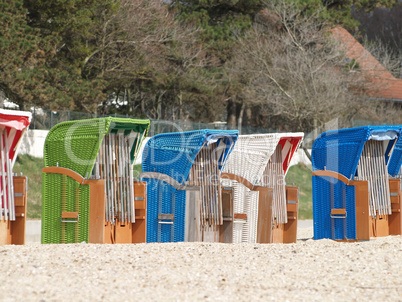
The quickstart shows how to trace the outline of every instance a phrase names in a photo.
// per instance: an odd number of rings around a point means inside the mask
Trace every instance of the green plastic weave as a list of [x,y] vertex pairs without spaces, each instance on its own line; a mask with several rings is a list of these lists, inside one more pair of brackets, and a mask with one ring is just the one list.
[[[89,220],[89,186],[80,184],[73,179],[67,176],[59,174],[43,173],[43,192],[46,196],[47,200],[52,201],[59,201],[57,202],[43,202],[42,207],[42,217],[46,217],[46,219],[42,219],[42,243],[67,243],[88,242]],[[63,198],[62,191],[63,181],[67,189],[65,197],[66,211],[71,212],[76,211],[75,204],[77,198],[79,206],[79,219],[77,223],[64,223],[65,231],[64,241],[63,239],[62,232],[61,211],[62,213],[61,200]],[[76,235],[76,224],[78,224],[78,238]]]
[[[107,117],[103,118],[65,122],[58,124],[51,129],[46,139],[44,149],[44,167],[48,167],[57,166],[71,169],[79,174],[83,177],[87,177],[91,173],[99,150],[100,145],[105,135],[110,132],[116,132],[119,130],[132,131],[144,133],[142,138],[146,136],[150,124],[149,120]],[[131,163],[134,159],[134,153],[131,156]]]
[[[105,135],[110,132],[123,131],[127,133],[132,131],[142,133],[139,138],[141,142],[148,132],[150,121],[138,119],[109,117],[105,118],[64,122],[55,126],[50,130],[45,142],[44,151],[44,167],[52,167],[56,166],[71,169],[85,178],[91,175],[100,146]],[[70,177],[61,174],[43,173],[42,190],[42,243],[61,243],[88,242],[89,222],[89,186],[80,184]],[[62,202],[64,198],[67,212],[76,212],[76,202],[78,199],[79,209],[78,235],[76,231],[76,223],[61,223]],[[64,197],[62,193],[62,185],[66,186]],[[134,160],[134,151],[131,155],[131,164]],[[62,227],[66,229],[62,237]],[[132,145],[137,145],[137,138]]]

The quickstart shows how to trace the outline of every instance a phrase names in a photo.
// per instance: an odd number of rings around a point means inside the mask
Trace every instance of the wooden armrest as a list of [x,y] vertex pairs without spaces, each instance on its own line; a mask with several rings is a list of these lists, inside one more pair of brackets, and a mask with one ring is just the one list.
[[247,220],[247,214],[243,213],[234,213],[234,219],[240,219]]

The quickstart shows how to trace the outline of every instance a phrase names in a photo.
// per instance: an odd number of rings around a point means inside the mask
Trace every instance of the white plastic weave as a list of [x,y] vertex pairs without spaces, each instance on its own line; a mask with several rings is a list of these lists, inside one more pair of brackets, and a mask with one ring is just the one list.
[[[264,134],[240,135],[227,161],[223,171],[225,173],[231,173],[242,177],[248,180],[253,185],[261,184],[264,171],[280,140],[286,138],[299,138],[295,151],[297,151],[304,137],[304,133],[299,132],[295,133],[280,133]],[[287,153],[290,149],[282,150],[283,153],[286,152],[286,154],[281,154],[284,161]],[[287,172],[287,168],[285,172],[285,176]]]
[[[248,180],[251,184],[273,188],[274,192],[273,209],[273,218],[279,223],[287,223],[285,187],[285,178],[289,164],[293,154],[297,151],[304,137],[304,133],[274,133],[268,134],[240,135],[228,159],[223,172],[238,175]],[[246,223],[234,222],[233,242],[255,242],[256,238],[258,203],[258,193],[251,191],[237,182],[233,182],[234,188],[234,202],[236,205],[235,212],[241,213],[243,212],[248,214]]]
[[233,224],[233,232],[232,243],[256,243],[257,233],[257,226],[259,193],[255,191],[252,191],[246,187],[242,184],[236,181],[232,181],[232,186],[234,190],[234,194],[233,209],[234,213],[242,213],[247,214],[247,220],[239,219],[234,219]]
[[254,135],[240,135],[225,165],[224,172],[234,174],[244,178],[254,185],[258,183],[261,178],[265,168],[271,155],[274,151],[280,139],[276,134],[258,134]]

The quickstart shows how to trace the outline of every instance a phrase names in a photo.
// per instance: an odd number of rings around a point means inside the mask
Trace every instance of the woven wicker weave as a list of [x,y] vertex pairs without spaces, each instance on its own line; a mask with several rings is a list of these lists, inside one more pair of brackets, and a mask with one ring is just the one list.
[[[367,126],[362,127],[330,131],[323,133],[315,140],[312,151],[312,163],[314,171],[322,170],[333,171],[345,176],[347,179],[352,180],[358,177],[357,170],[365,143],[370,140],[383,141],[384,146],[384,156],[382,160],[387,164],[388,173],[393,176],[397,174],[402,164],[402,151],[401,130],[401,126]],[[347,186],[342,182],[332,177],[324,176],[313,176],[313,201],[314,239],[330,238],[333,239],[356,239],[355,197],[355,190],[354,186]],[[346,209],[347,215],[343,218],[331,218],[331,209],[338,209],[341,208]],[[384,186],[385,194],[390,195],[388,186]],[[387,179],[388,175],[385,175],[385,180],[387,185]]]
[[397,140],[393,149],[388,165],[388,172],[392,177],[396,177],[401,169],[402,165],[402,134]]
[[[136,146],[139,138],[140,142],[145,137],[149,127],[150,121],[137,119],[107,117],[103,118],[65,122],[58,124],[51,129],[46,139],[44,149],[44,167],[61,167],[70,169],[88,179],[93,171],[94,165],[100,146],[105,134],[123,131],[128,133],[132,131],[144,134],[134,141],[132,146]],[[70,177],[59,174],[43,173],[42,198],[42,243],[67,243],[88,241],[89,193],[89,186],[80,184]],[[79,223],[61,223],[61,211],[79,211]],[[134,148],[131,148],[131,164],[134,160]]]
[[256,243],[257,235],[257,225],[259,193],[255,191],[250,190],[242,184],[234,180],[223,180],[223,186],[228,187],[232,187],[234,195],[233,202],[233,209],[234,213],[245,213],[247,216],[247,220],[239,219],[233,219],[233,234],[232,243]]
[[244,178],[254,185],[261,183],[263,176],[263,174],[269,160],[274,152],[280,141],[292,138],[296,138],[296,142],[293,146],[288,158],[284,158],[284,174],[286,174],[288,169],[288,163],[301,144],[304,133],[276,133],[272,134],[264,134],[244,135],[240,135],[238,140],[231,154],[223,172],[235,174]]
[[[330,238],[335,240],[338,239],[356,239],[355,199],[355,191],[354,186],[348,186],[334,178],[330,177],[323,177],[313,176],[313,204],[314,208],[313,212],[314,228],[314,239]],[[347,216],[345,219],[330,219],[332,208],[346,208]],[[317,205],[318,201],[328,201],[333,200],[333,205],[329,202],[321,202],[319,207]],[[332,195],[332,199],[328,197]]]
[[16,214],[13,173],[13,167],[17,157],[19,144],[25,132],[29,126],[31,118],[31,113],[29,112],[9,110],[0,109],[0,220],[11,221],[16,221]]
[[[355,175],[357,167],[365,142],[377,133],[385,133],[388,131],[395,131],[398,135],[397,145],[398,149],[402,148],[402,142],[399,134],[401,131],[401,126],[364,126],[366,127],[361,127],[329,131],[325,132],[318,136],[313,145],[312,152],[312,162],[313,170],[327,170],[337,172],[352,180]],[[388,167],[393,167],[391,175],[395,175],[395,171],[399,171],[399,168],[402,163],[399,158],[396,151],[394,157],[391,156],[392,165]]]
[[[198,153],[206,144],[213,143],[217,143],[221,151],[219,155],[218,165],[220,170],[224,167],[227,158],[233,146],[237,139],[238,131],[202,130],[196,131],[177,133],[169,133],[157,135],[150,139],[145,146],[143,154],[142,172],[155,172],[164,174],[169,176],[181,184],[185,184],[188,179],[191,168]],[[186,195],[185,191],[178,191],[169,184],[161,180],[143,178],[147,183],[147,242],[157,242],[184,241],[185,229],[185,215]],[[174,214],[174,224],[164,224],[158,223],[158,214],[162,213],[170,213]]]
[[[234,174],[244,178],[254,185],[261,185],[271,187],[268,180],[264,178],[264,173],[269,167],[268,163],[278,146],[284,153],[282,160],[283,174],[285,175],[288,169],[290,161],[293,155],[299,147],[304,136],[304,133],[276,133],[272,134],[240,135],[236,144],[224,168],[224,172]],[[234,227],[233,242],[237,243],[244,242],[256,242],[256,237],[258,209],[258,193],[252,191],[236,181],[231,181],[229,184],[225,183],[225,186],[234,186],[234,208],[236,213],[246,213],[248,218],[246,222],[235,221]],[[286,142],[290,142],[290,146],[285,146]],[[282,149],[290,148],[286,150]]]

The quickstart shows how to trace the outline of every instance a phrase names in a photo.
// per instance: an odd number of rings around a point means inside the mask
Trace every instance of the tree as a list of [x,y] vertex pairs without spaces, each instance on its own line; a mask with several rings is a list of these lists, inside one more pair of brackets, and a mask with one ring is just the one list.
[[152,118],[185,118],[189,113],[185,106],[190,104],[183,95],[189,96],[194,87],[191,81],[194,70],[201,68],[206,60],[203,54],[203,45],[198,41],[198,29],[190,25],[182,26],[173,11],[169,11],[166,4],[157,0],[122,0],[118,12],[110,18],[103,30],[99,35],[97,47],[88,56],[85,62],[85,74],[99,75],[107,82],[106,89],[109,93],[110,97],[103,102],[102,111],[110,114],[118,105],[120,113],[126,113],[135,114]]
[[53,56],[56,39],[41,39],[38,31],[28,26],[25,21],[26,15],[26,11],[22,5],[22,1],[1,1],[0,22],[0,26],[2,30],[0,37],[0,47],[2,55],[0,58],[0,89],[6,97],[17,103],[23,109],[26,102],[34,102],[35,97],[31,94],[31,90],[36,91],[37,86],[39,86],[38,80],[46,76],[46,69],[42,66],[47,56]]
[[243,98],[257,107],[263,123],[259,126],[267,126],[271,128],[295,131],[309,131],[314,127],[315,123],[322,124],[335,117],[343,116],[349,118],[358,111],[359,105],[356,97],[347,87],[358,87],[362,84],[354,71],[347,70],[342,60],[342,54],[328,36],[326,26],[322,21],[319,10],[314,14],[303,14],[304,8],[285,1],[272,1],[263,15],[259,17],[259,22],[245,38],[239,38],[240,47],[236,50],[236,58],[232,67],[233,71],[247,80],[247,85],[243,92]]
[[[54,87],[69,95],[70,101],[70,109],[83,110],[96,113],[98,105],[106,98],[107,93],[105,89],[106,83],[99,73],[87,73],[86,66],[88,58],[98,47],[102,32],[112,16],[117,12],[120,3],[112,0],[74,0],[66,1],[50,0],[44,1],[24,0],[24,5],[28,10],[27,21],[31,27],[39,29],[42,37],[55,36],[59,37],[54,56],[46,61],[47,68],[56,74],[50,79]],[[60,106],[66,108],[66,104]]]
[[171,8],[179,12],[180,19],[197,25],[203,30],[200,34],[200,38],[205,46],[205,57],[209,60],[209,64],[201,71],[202,78],[204,83],[208,83],[208,91],[203,90],[206,97],[202,98],[204,104],[208,99],[210,104],[221,105],[219,109],[217,108],[221,114],[216,114],[216,110],[209,111],[209,121],[216,119],[226,119],[231,126],[236,126],[235,113],[241,105],[241,101],[237,96],[238,92],[242,89],[242,83],[238,82],[232,76],[227,66],[231,60],[233,51],[237,46],[236,36],[245,34],[252,26],[254,17],[264,6],[264,1],[258,0],[216,0],[212,1],[194,0],[190,1],[172,1]]
[[[31,105],[55,109],[61,108],[78,109],[84,108],[88,111],[93,111],[96,103],[104,97],[102,83],[98,79],[88,80],[82,77],[78,69],[62,56],[64,46],[62,37],[59,32],[50,30],[39,26],[39,21],[33,28],[32,15],[23,5],[23,1],[2,1],[1,6],[2,7],[0,20],[3,33],[0,37],[0,43],[2,54],[0,65],[0,88],[7,98],[18,104],[22,110]],[[30,26],[27,21],[28,14],[31,18]],[[53,19],[47,19],[47,23],[52,23]]]
[[[397,4],[398,0],[334,0],[325,0],[321,2],[326,8],[328,18],[332,23],[341,25],[342,26],[349,30],[358,30],[359,23],[353,16],[353,10],[373,11],[375,8],[382,7],[390,8]],[[305,2],[309,2],[312,0],[300,0]]]

